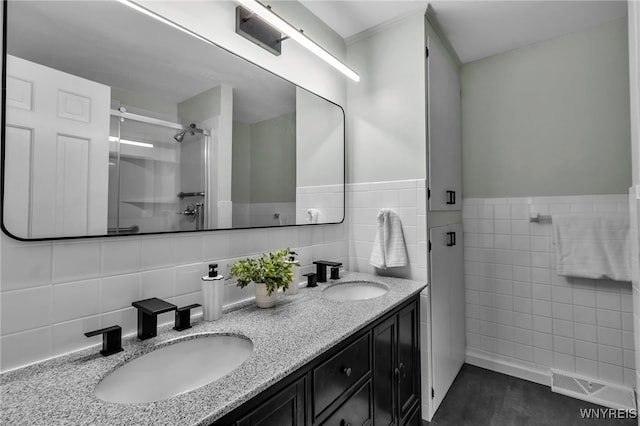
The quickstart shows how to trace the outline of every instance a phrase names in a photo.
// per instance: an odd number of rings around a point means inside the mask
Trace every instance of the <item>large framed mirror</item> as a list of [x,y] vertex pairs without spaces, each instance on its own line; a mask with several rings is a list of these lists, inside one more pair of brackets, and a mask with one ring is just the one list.
[[34,240],[331,223],[339,223],[344,219],[345,121],[343,108],[219,47],[212,42],[117,1],[41,1],[19,0],[4,2],[5,25],[3,125],[2,129],[3,193],[2,224],[4,232],[17,239]]

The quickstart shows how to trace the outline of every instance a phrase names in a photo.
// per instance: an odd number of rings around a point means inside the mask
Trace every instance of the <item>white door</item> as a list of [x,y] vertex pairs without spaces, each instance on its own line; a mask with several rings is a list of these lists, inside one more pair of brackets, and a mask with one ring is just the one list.
[[464,313],[465,301],[464,289],[462,224],[430,228],[431,251],[430,255],[431,265],[430,269],[431,273],[430,282],[432,371],[433,398],[431,404],[431,413],[435,413],[464,362],[465,352],[465,317]]
[[8,161],[5,168],[5,226],[15,236],[25,238],[39,238],[107,234],[107,221],[110,87],[9,55],[7,55],[6,149]]
[[461,138],[461,109],[459,73],[456,64],[451,61],[443,47],[431,39],[427,40],[429,52],[427,63],[429,171],[429,187],[431,192],[429,202],[429,208],[433,211],[462,210],[462,161]]

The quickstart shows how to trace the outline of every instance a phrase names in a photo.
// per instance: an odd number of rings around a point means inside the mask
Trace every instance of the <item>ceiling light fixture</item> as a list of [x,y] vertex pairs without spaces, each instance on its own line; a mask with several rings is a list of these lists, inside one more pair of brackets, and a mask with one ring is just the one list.
[[358,83],[360,79],[358,74],[350,68],[297,29],[274,13],[267,7],[256,0],[237,0],[235,1],[247,9],[254,13],[263,20],[290,38],[294,40],[336,69]]
[[135,141],[124,139],[120,139],[117,137],[110,136],[109,139],[110,142],[118,142],[118,141],[122,144],[124,144],[148,148],[153,148],[154,146],[155,145],[149,143],[143,142]]

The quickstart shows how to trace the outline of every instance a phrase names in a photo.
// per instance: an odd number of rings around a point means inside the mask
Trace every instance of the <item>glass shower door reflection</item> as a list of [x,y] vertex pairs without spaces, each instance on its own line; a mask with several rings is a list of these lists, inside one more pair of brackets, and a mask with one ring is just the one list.
[[[205,136],[183,131],[180,125],[152,119],[147,122],[135,119],[113,116],[111,128],[110,174],[109,197],[109,232],[118,234],[179,231],[184,230],[195,230],[205,213],[197,204],[204,206],[204,156],[195,154],[204,150]],[[197,192],[201,194],[191,197],[184,197],[184,184],[198,188],[187,192]]]

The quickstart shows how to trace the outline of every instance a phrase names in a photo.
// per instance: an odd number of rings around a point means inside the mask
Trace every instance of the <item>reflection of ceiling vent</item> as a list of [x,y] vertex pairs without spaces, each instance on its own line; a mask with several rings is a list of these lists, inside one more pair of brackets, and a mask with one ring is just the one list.
[[552,369],[552,391],[579,399],[602,405],[611,408],[635,410],[636,406],[635,399],[635,395],[633,389],[612,384],[562,371]]
[[236,32],[251,41],[257,44],[276,56],[281,55],[281,47],[282,41],[287,37],[283,37],[281,33],[260,19],[257,15],[239,5],[236,9]]

